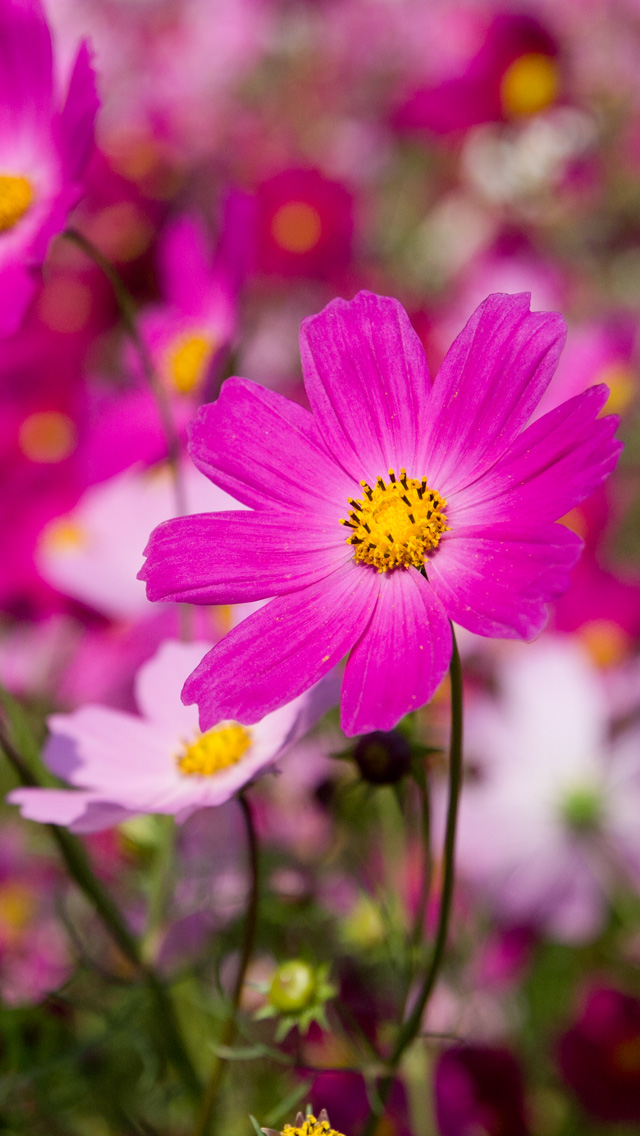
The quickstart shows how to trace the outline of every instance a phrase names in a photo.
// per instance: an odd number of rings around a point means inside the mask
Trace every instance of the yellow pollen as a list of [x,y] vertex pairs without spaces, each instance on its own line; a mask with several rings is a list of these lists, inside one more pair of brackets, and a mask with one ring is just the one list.
[[293,201],[281,206],[274,215],[271,226],[272,235],[277,244],[287,252],[302,254],[309,251],[317,245],[322,232],[322,222],[318,211],[308,203],[301,201]]
[[630,367],[619,361],[603,368],[597,377],[597,383],[603,382],[610,387],[609,397],[601,413],[603,415],[623,413],[629,407],[635,396],[638,384],[634,373]]
[[355,546],[354,558],[383,572],[398,567],[423,567],[426,552],[436,548],[443,532],[448,530],[445,511],[446,502],[436,491],[429,489],[426,479],[408,478],[405,470],[401,468],[399,479],[391,469],[388,484],[379,476],[373,489],[363,480],[363,498],[348,500],[353,510],[340,522],[352,530],[346,542]]
[[0,174],[0,231],[8,231],[22,218],[32,204],[34,195],[32,186],[29,180],[22,176]]
[[55,464],[63,460],[73,452],[77,443],[77,435],[74,423],[67,415],[57,411],[40,411],[29,415],[21,424],[18,436],[19,445],[25,457],[34,462]]
[[556,62],[550,57],[542,53],[527,53],[514,60],[503,74],[500,86],[500,98],[503,111],[508,116],[520,117],[536,114],[554,102],[557,98],[559,87],[559,72]]
[[176,758],[181,773],[188,775],[211,776],[238,762],[243,756],[251,744],[252,739],[247,729],[238,724],[229,723],[207,731],[191,744],[186,746],[183,753]]
[[42,545],[47,552],[64,555],[72,555],[87,547],[88,543],[86,533],[69,515],[55,520],[45,527],[41,539]]
[[167,362],[170,379],[175,388],[181,393],[190,393],[197,387],[202,379],[214,349],[214,344],[210,338],[200,334],[188,334],[179,337],[172,343],[167,353]]
[[332,1128],[324,1109],[318,1120],[313,1115],[309,1115],[305,1118],[298,1117],[295,1126],[288,1124],[285,1125],[280,1136],[343,1136]]

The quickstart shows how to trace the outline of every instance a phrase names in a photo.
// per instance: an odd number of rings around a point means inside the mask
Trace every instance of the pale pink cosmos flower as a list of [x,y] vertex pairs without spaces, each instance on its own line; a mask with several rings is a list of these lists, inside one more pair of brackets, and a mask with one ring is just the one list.
[[78,50],[63,96],[57,91],[51,37],[39,0],[2,0],[0,7],[0,334],[9,334],[17,329],[36,286],[33,270],[43,263],[50,239],[64,228],[68,214],[82,194],[84,172],[91,152],[98,101],[88,47],[84,42]]
[[209,645],[203,642],[188,644],[168,640],[137,675],[136,698],[141,716],[97,706],[86,706],[70,714],[57,714],[48,719],[51,732],[42,757],[50,770],[75,788],[21,788],[12,791],[6,799],[21,806],[22,815],[35,821],[65,825],[78,832],[99,831],[134,815],[147,813],[174,814],[180,822],[199,809],[223,804],[273,763],[283,751],[305,732],[328,706],[332,695],[331,685],[290,702],[249,728],[225,720],[203,734],[198,727],[197,709],[183,706],[179,694],[182,683]]
[[[37,551],[37,567],[46,581],[63,593],[114,619],[126,620],[139,619],[154,612],[146,597],[144,586],[136,577],[149,525],[170,517],[175,509],[174,487],[170,468],[165,464],[148,469],[133,468],[88,489],[72,512],[54,520],[43,530]],[[190,514],[211,509],[243,509],[242,505],[223,491],[215,487],[192,466],[185,463],[181,473]]]
[[640,738],[637,729],[609,741],[607,700],[600,676],[583,647],[567,637],[549,635],[525,649],[514,645],[504,652],[497,673],[500,694],[497,701],[470,700],[466,716],[467,755],[476,776],[469,779],[462,795],[456,856],[460,871],[489,898],[501,919],[540,926],[555,938],[568,941],[588,939],[602,929],[611,890],[622,881],[640,887]]

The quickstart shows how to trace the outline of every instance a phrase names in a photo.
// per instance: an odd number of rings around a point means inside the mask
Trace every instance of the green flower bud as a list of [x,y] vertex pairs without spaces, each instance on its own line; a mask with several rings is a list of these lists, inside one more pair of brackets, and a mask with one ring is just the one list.
[[317,989],[317,978],[313,968],[302,960],[297,959],[288,961],[280,965],[276,971],[269,989],[268,998],[270,1005],[281,1013],[292,1014],[299,1013],[311,1005],[315,997]]

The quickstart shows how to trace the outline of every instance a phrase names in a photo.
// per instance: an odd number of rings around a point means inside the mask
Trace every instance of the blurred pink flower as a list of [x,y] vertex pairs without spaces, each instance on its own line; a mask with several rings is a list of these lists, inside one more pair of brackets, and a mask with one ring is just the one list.
[[84,42],[77,52],[63,101],[55,88],[51,36],[39,0],[2,0],[0,7],[0,239],[0,334],[9,334],[17,328],[37,285],[31,271],[44,261],[50,239],[64,228],[68,214],[83,193],[83,176],[93,142],[93,131],[98,102],[88,47]]
[[[172,222],[162,236],[159,245],[159,277],[164,303],[146,311],[140,319],[140,327],[149,345],[159,376],[171,394],[202,398],[202,393],[219,359],[229,345],[236,329],[238,290],[247,269],[253,202],[239,194],[233,194],[227,205],[222,238],[216,254],[212,255],[204,226],[197,216],[183,216]],[[130,359],[139,368],[137,353],[131,350]]]
[[264,273],[285,277],[298,276],[331,279],[343,272],[350,262],[353,230],[353,201],[350,193],[342,184],[324,177],[317,169],[291,169],[280,171],[258,187],[258,233],[257,268]]
[[590,990],[578,1018],[560,1039],[558,1047],[558,1064],[563,1078],[588,1114],[603,1123],[622,1123],[636,1125],[640,1123],[640,1002],[637,998],[610,987],[604,986]]
[[609,894],[621,878],[640,886],[640,833],[637,822],[640,806],[640,740],[636,731],[619,736],[614,743],[608,743],[606,699],[598,675],[583,648],[566,637],[547,636],[525,649],[509,648],[498,669],[498,702],[477,699],[469,703],[466,716],[467,752],[474,775],[465,786],[461,803],[457,856],[461,873],[489,896],[500,918],[536,925],[560,940],[579,941],[594,936],[603,927]]
[[438,1129],[441,1136],[470,1136],[474,1132],[486,1136],[528,1136],[529,1128],[525,1118],[524,1079],[519,1065],[514,1056],[506,1049],[475,1045],[467,1045],[448,1049],[439,1056],[435,1070],[435,1101]]
[[487,30],[485,41],[479,51],[468,63],[463,73],[445,79],[436,85],[423,87],[413,92],[395,114],[395,125],[402,130],[426,130],[438,134],[467,129],[475,125],[533,114],[553,103],[559,95],[562,81],[558,57],[558,48],[552,36],[535,17],[523,13],[503,12],[496,15]]
[[[171,516],[176,509],[172,477],[168,464],[147,469],[133,468],[88,489],[74,510],[53,520],[41,533],[37,554],[37,563],[43,578],[63,593],[113,619],[132,620],[152,614],[153,609],[146,598],[143,584],[136,578],[149,525]],[[189,507],[196,514],[214,507],[241,511],[244,506],[214,486],[190,464],[184,464],[182,472]]]
[[288,704],[249,728],[224,720],[202,735],[198,727],[196,710],[181,703],[179,693],[182,683],[209,645],[201,642],[189,644],[166,642],[154,658],[137,674],[136,695],[141,717],[97,706],[87,706],[69,715],[53,715],[49,721],[51,733],[42,757],[53,773],[71,783],[75,789],[23,788],[13,790],[6,799],[21,806],[22,813],[27,819],[70,826],[74,831],[89,832],[107,828],[129,816],[145,813],[175,814],[180,822],[198,809],[222,804],[267,767],[312,724],[315,714],[323,712],[327,705],[317,690]]

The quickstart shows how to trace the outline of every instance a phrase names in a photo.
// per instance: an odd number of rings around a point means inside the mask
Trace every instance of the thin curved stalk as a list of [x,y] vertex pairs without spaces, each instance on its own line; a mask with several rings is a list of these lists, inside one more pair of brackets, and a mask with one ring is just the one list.
[[373,1136],[390,1091],[397,1068],[407,1048],[419,1034],[423,1015],[436,982],[444,958],[448,935],[455,879],[455,842],[459,801],[462,781],[463,703],[462,671],[456,640],[453,633],[453,649],[450,667],[451,693],[451,723],[449,757],[449,793],[443,856],[443,879],[437,930],[432,956],[417,997],[410,1014],[401,1026],[389,1062],[389,1072],[379,1087],[379,1100],[382,1107],[372,1110],[362,1136]]

